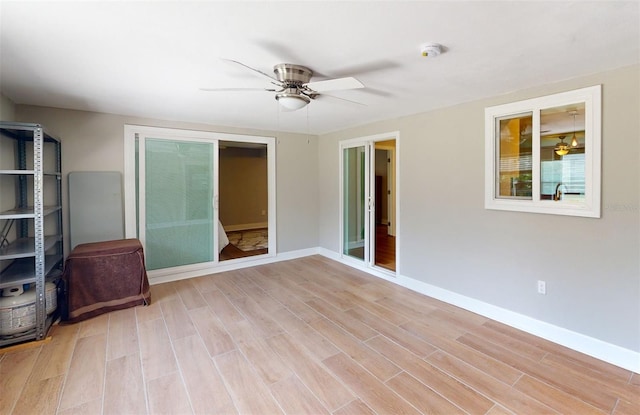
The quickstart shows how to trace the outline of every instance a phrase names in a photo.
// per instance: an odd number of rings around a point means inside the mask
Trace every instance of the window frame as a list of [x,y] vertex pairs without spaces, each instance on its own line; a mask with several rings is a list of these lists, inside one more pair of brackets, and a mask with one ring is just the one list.
[[[601,217],[601,93],[601,85],[589,87],[485,108],[485,209],[574,216],[597,218]],[[585,145],[584,149],[585,159],[585,200],[580,202],[561,200],[541,200],[540,193],[541,156],[540,145],[540,113],[546,109],[570,105],[583,102],[585,109]],[[522,114],[532,112],[533,119],[532,134],[532,176],[533,186],[531,199],[502,198],[497,195],[497,186],[499,158],[499,134],[497,134],[496,121],[503,118]]]

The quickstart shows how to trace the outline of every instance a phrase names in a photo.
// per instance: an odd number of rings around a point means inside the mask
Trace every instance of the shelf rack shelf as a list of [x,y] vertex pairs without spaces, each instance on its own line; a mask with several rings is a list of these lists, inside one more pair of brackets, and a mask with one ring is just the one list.
[[[0,219],[22,219],[35,218],[36,214],[35,206],[28,206],[23,208],[17,208],[5,211],[0,214]],[[42,215],[46,216],[56,211],[61,209],[61,206],[43,206],[41,213]]]
[[[31,284],[36,282],[34,262],[33,258],[20,258],[20,259],[13,261],[13,263],[3,271],[2,277],[0,280],[0,289],[17,286],[25,284]],[[56,265],[62,260],[62,255],[45,255],[45,266],[44,268],[46,280],[53,280],[61,274],[55,270]]]
[[[35,306],[35,327],[26,327],[24,332],[4,331],[0,328],[0,347],[31,340],[39,340],[45,337],[56,313],[47,317],[45,299],[45,283],[58,281],[62,273],[63,251],[62,231],[61,156],[61,141],[46,133],[42,125],[33,123],[24,123],[0,121],[0,142],[3,152],[13,147],[15,157],[13,166],[7,165],[0,166],[1,189],[5,203],[9,199],[5,196],[15,191],[15,203],[13,207],[5,205],[0,213],[0,290],[28,284],[35,287],[36,295]],[[45,172],[44,164],[51,159],[56,166],[49,166]],[[13,317],[9,314],[2,314],[2,318],[10,322]],[[13,313],[11,308],[0,309],[0,313]],[[45,235],[45,221],[47,221],[47,228],[49,235]],[[7,159],[3,158],[2,162],[7,164]]]
[[[5,248],[0,248],[0,258],[7,259],[15,259],[29,257],[35,257],[36,253],[35,246],[35,237],[18,238]],[[44,248],[45,252],[51,249],[54,245],[62,239],[60,235],[44,236]]]

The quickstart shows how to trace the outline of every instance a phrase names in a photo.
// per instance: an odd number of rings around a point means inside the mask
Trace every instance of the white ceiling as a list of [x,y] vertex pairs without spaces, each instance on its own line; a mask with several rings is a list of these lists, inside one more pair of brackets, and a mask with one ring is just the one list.
[[[162,2],[53,2],[1,1],[0,6],[0,91],[17,104],[28,104],[251,128],[319,134],[385,119],[390,119],[640,62],[640,2],[598,1],[529,1],[411,1],[358,1]],[[281,112],[272,92],[202,92],[200,87],[270,87],[263,77],[219,58],[235,59],[269,74],[276,63],[293,63],[309,66],[317,75],[311,81],[352,75],[366,85],[365,89],[334,92],[335,96],[363,103],[366,107],[328,98],[314,101],[304,109],[294,112]],[[419,47],[425,42],[439,42],[447,48],[438,58],[422,58]]]

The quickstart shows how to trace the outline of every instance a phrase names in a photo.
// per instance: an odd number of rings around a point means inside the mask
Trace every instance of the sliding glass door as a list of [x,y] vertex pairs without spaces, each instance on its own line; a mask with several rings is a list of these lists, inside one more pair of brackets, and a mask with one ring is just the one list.
[[125,131],[125,237],[140,239],[144,247],[146,264],[150,278],[174,279],[178,276],[204,275],[219,265],[223,259],[226,265],[275,254],[276,245],[275,206],[275,138],[127,125]]
[[[396,161],[397,132],[345,141],[340,144],[341,192],[341,254],[344,259],[368,267],[374,267],[386,273],[397,273],[396,253],[397,249],[396,239],[397,223],[396,211],[397,187],[395,168]],[[381,156],[376,161],[376,148]]]
[[214,239],[217,233],[214,223],[213,197],[214,191],[214,147],[216,143],[199,142],[171,139],[146,138],[144,142],[144,165],[144,181],[139,182],[144,188],[144,203],[140,205],[144,226],[144,239],[147,257],[147,268],[153,270],[214,261]]

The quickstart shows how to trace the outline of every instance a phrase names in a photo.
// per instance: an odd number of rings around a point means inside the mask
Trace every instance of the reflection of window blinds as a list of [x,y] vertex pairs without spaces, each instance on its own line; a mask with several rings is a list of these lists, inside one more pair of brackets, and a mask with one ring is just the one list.
[[562,193],[570,193],[585,194],[585,161],[584,154],[571,154],[563,157],[563,160],[541,162],[541,194],[551,195],[555,193],[557,184],[562,183]]
[[507,157],[501,156],[500,159],[500,172],[530,172],[532,169],[532,154],[523,154],[525,155]]

